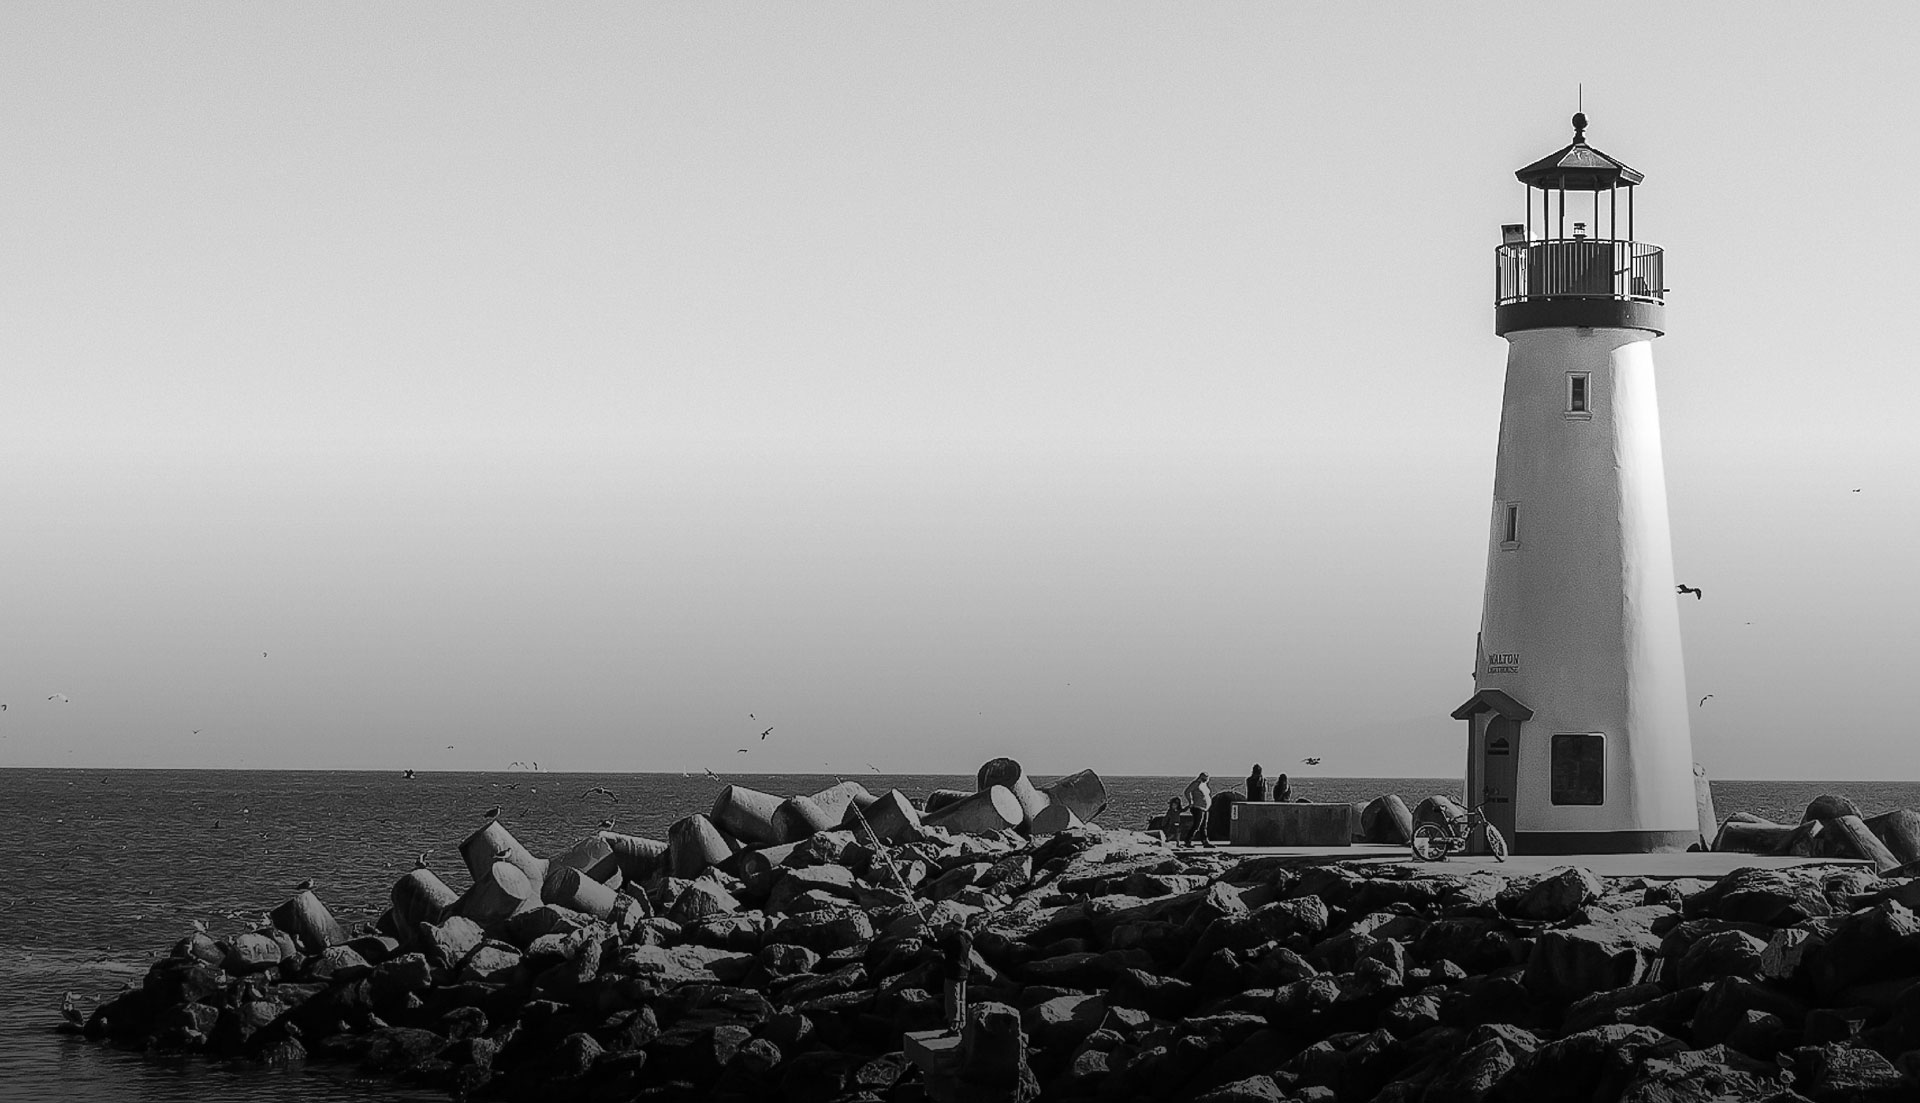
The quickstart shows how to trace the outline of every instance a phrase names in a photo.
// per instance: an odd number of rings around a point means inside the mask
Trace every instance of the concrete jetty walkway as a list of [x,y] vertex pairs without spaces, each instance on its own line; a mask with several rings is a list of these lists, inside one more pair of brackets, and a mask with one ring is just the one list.
[[1454,855],[1443,861],[1423,862],[1413,858],[1406,845],[1356,844],[1345,847],[1245,847],[1217,845],[1212,848],[1179,845],[1174,851],[1183,857],[1213,853],[1236,859],[1274,856],[1297,857],[1302,865],[1348,862],[1374,864],[1408,864],[1440,872],[1462,872],[1483,869],[1517,877],[1537,875],[1562,866],[1582,867],[1602,877],[1694,878],[1715,879],[1741,868],[1781,869],[1813,865],[1872,866],[1867,860],[1758,855],[1729,852],[1688,852],[1543,855],[1511,855],[1502,863],[1489,856]]

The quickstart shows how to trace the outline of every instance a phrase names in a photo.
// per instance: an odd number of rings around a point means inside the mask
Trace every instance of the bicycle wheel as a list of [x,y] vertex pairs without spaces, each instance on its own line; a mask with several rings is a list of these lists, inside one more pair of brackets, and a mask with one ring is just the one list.
[[1414,830],[1410,845],[1413,856],[1421,861],[1433,861],[1444,860],[1449,853],[1451,838],[1439,825],[1428,823],[1420,825]]
[[1489,852],[1495,857],[1496,861],[1504,862],[1508,854],[1508,848],[1504,837],[1493,824],[1489,823],[1484,825],[1486,842]]

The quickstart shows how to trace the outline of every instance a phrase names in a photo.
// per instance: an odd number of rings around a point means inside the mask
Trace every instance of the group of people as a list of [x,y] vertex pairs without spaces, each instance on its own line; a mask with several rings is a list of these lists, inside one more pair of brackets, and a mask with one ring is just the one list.
[[[1166,819],[1167,833],[1171,836],[1176,826],[1183,822],[1183,806],[1185,825],[1181,830],[1180,843],[1191,844],[1197,834],[1200,846],[1209,848],[1213,846],[1208,834],[1207,823],[1212,801],[1209,772],[1201,771],[1185,789],[1183,797],[1170,798]],[[1248,777],[1245,800],[1255,802],[1290,802],[1293,798],[1287,775],[1283,773],[1273,780],[1271,789],[1260,765],[1255,763]]]

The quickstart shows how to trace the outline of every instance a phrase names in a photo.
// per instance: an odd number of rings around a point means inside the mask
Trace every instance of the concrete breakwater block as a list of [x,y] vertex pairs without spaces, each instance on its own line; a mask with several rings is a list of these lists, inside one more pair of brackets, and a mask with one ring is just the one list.
[[491,934],[503,928],[506,920],[519,911],[538,906],[540,902],[538,886],[516,865],[504,859],[491,864],[480,879],[449,909],[448,914],[470,920]]
[[1859,815],[1846,814],[1827,819],[1828,835],[1834,837],[1842,856],[1863,858],[1872,862],[1877,873],[1886,873],[1903,864],[1891,852],[1867,827]]
[[769,845],[782,842],[775,824],[775,815],[782,802],[781,797],[737,785],[726,785],[716,796],[710,815],[711,820],[747,845]]
[[1920,861],[1920,813],[1910,809],[1895,809],[1866,819],[1864,823],[1896,859],[1905,864]]
[[317,897],[309,890],[304,890],[274,909],[269,916],[272,926],[292,937],[303,953],[316,954],[333,945],[344,944],[347,939],[344,931]]
[[923,802],[924,811],[929,814],[965,799],[972,794],[964,790],[948,789],[941,788],[930,791]]
[[1710,781],[1704,766],[1699,763],[1694,763],[1693,768],[1697,819],[1701,843],[1704,847],[1714,836],[1719,822],[1714,805]]
[[1413,825],[1412,811],[1398,794],[1388,794],[1376,798],[1366,805],[1360,816],[1361,832],[1365,841],[1378,844],[1405,845],[1411,842]]
[[[908,797],[898,789],[892,789],[878,798],[875,803],[861,812],[866,826],[885,843],[896,844],[920,841],[922,818]],[[867,831],[863,828],[858,835],[864,842]]]
[[833,824],[844,827],[848,825],[852,818],[851,807],[856,805],[863,810],[873,804],[876,797],[857,781],[841,781],[812,795],[810,799],[818,806]]
[[669,845],[663,841],[612,832],[601,832],[600,836],[611,849],[624,881],[635,884],[649,880],[666,860]]
[[1092,769],[1085,769],[1040,787],[1050,804],[1065,806],[1084,823],[1092,823],[1108,807],[1108,796],[1104,783]]
[[995,834],[1020,825],[1024,818],[1024,810],[1012,792],[1003,786],[995,785],[970,795],[923,818],[922,823],[964,833],[977,834]]
[[1007,788],[1015,797],[1022,809],[1021,827],[1030,825],[1033,816],[1048,806],[1051,800],[1033,786],[1018,761],[1005,757],[990,759],[980,767],[976,776],[976,791],[984,790],[997,785]]
[[622,870],[609,842],[601,835],[595,834],[581,839],[548,860],[547,878],[543,878],[543,885],[559,867],[574,869],[597,881],[607,882]]
[[1795,834],[1797,826],[1775,823],[1747,813],[1735,813],[1724,822],[1716,834],[1710,849],[1714,851],[1760,854],[1781,853]]
[[830,818],[822,807],[808,796],[794,796],[780,803],[774,814],[773,823],[778,843],[797,842],[810,836],[819,831],[831,829],[839,825],[839,818]]
[[555,868],[543,884],[540,895],[543,902],[590,915],[596,919],[605,920],[613,914],[617,898],[615,890],[572,867],[560,866]]
[[1048,835],[1079,828],[1085,826],[1067,805],[1050,804],[1034,817],[1030,828],[1033,835]]
[[1457,801],[1447,795],[1432,795],[1421,800],[1413,810],[1412,817],[1414,828],[1430,822],[1458,834],[1465,833],[1467,825],[1467,810]]
[[497,820],[491,820],[460,844],[460,852],[472,879],[478,883],[486,874],[489,866],[497,860],[509,861],[517,867],[535,884],[541,883],[547,872],[547,862],[535,856],[523,845]]
[[394,929],[406,941],[411,941],[419,923],[438,923],[460,896],[429,869],[413,869],[396,881],[390,893],[390,907]]
[[707,816],[695,813],[675,822],[669,827],[667,862],[668,871],[673,877],[693,879],[710,866],[718,865],[732,855],[735,848]]

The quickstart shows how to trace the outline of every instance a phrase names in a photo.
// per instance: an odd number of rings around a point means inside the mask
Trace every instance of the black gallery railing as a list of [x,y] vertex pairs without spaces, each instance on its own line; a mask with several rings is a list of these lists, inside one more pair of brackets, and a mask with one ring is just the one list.
[[1500,245],[1496,253],[1496,305],[1531,299],[1577,297],[1608,298],[1656,303],[1664,302],[1663,251],[1659,246],[1627,240],[1577,238],[1542,240]]

